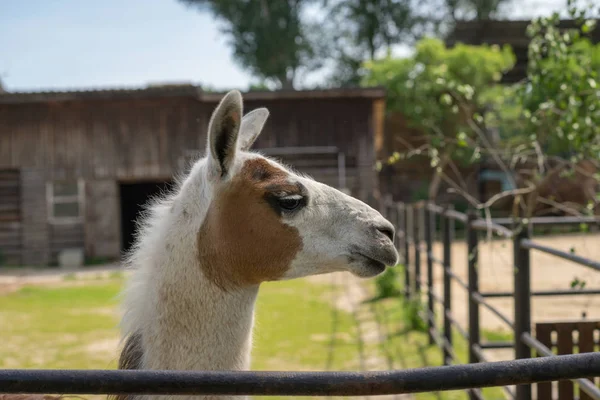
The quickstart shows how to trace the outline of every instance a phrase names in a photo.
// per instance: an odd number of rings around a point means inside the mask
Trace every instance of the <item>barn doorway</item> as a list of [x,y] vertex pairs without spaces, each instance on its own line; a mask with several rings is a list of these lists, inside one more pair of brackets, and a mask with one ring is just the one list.
[[120,183],[120,190],[121,224],[121,251],[125,252],[129,250],[133,244],[137,228],[136,222],[140,216],[147,202],[154,197],[172,189],[173,181],[143,181],[145,182],[125,183]]

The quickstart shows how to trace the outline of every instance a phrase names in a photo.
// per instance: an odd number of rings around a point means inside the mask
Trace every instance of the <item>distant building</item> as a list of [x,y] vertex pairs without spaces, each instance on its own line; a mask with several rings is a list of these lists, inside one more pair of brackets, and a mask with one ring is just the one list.
[[[526,77],[526,69],[528,61],[528,48],[530,40],[526,33],[527,27],[531,21],[529,20],[487,20],[483,21],[460,21],[456,23],[454,30],[450,33],[446,39],[446,46],[453,46],[458,43],[473,45],[478,45],[485,44],[501,46],[507,44],[511,46],[516,58],[516,63],[513,69],[506,73],[503,77],[503,83],[513,83],[521,80]],[[590,38],[594,44],[600,42],[600,28],[596,28],[592,33]],[[571,20],[564,20],[560,22],[560,27],[566,29],[575,27],[575,21]]]
[[[118,89],[56,92],[0,93],[0,263],[9,264],[42,265],[55,262],[62,249],[83,248],[87,258],[118,258],[131,244],[135,228],[134,221],[148,197],[171,185],[174,175],[184,171],[190,160],[203,154],[206,141],[206,131],[210,115],[223,94],[208,93],[193,85],[167,85],[136,89]],[[245,111],[264,106],[270,109],[271,115],[255,147],[283,160],[323,181],[346,190],[366,201],[373,203],[378,183],[374,169],[376,144],[382,144],[385,91],[379,88],[333,90],[256,92],[245,93]]]

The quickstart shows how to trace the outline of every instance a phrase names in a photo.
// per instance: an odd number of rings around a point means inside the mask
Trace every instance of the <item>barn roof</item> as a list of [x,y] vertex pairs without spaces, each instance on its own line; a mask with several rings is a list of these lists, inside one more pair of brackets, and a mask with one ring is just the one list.
[[[515,82],[525,78],[528,59],[528,47],[530,40],[526,33],[528,26],[532,20],[483,20],[481,21],[460,21],[456,23],[454,29],[446,38],[446,45],[453,46],[459,43],[474,45],[488,44],[491,45],[510,45],[515,53],[516,59],[516,64],[513,69],[505,74],[503,81],[507,83]],[[575,21],[570,19],[564,19],[559,22],[559,28],[564,29],[576,27]],[[591,37],[592,42],[596,43],[600,42],[600,29],[596,29],[591,32]]]
[[[456,23],[454,29],[447,37],[446,41],[448,45],[453,45],[459,42],[467,44],[480,44],[484,43],[501,45],[508,44],[519,47],[523,46],[527,47],[530,41],[526,33],[527,28],[532,20],[482,20],[480,21],[460,21]],[[575,20],[564,19],[559,22],[559,28],[563,29],[574,28],[577,26]],[[594,43],[600,41],[600,28],[591,32],[591,38]]]
[[[160,85],[132,88],[105,88],[69,90],[0,92],[0,104],[8,104],[92,100],[135,99],[166,97],[191,97],[203,102],[218,102],[226,92],[204,92],[200,86],[187,85]],[[252,91],[244,92],[244,100],[310,99],[329,98],[371,98],[376,99],[385,97],[385,89],[380,87],[373,87],[369,88],[350,88],[307,90]]]

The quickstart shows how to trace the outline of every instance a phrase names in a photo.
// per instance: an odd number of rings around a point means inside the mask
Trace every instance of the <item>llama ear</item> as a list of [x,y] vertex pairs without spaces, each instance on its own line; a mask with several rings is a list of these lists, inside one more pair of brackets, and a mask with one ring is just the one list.
[[243,111],[243,100],[240,92],[236,90],[232,90],[226,94],[214,111],[209,122],[208,135],[208,154],[212,169],[221,177],[225,177],[233,164],[237,147],[237,142],[241,124],[241,118]]
[[249,150],[261,132],[264,125],[269,115],[269,112],[267,108],[258,108],[245,115],[242,119],[238,143],[238,148],[243,151]]

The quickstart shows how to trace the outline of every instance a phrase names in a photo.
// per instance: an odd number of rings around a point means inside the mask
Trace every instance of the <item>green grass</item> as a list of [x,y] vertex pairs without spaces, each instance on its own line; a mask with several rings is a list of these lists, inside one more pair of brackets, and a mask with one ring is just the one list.
[[[329,286],[309,284],[305,281],[298,280],[285,282],[268,283],[263,286],[258,297],[252,368],[256,370],[325,370],[329,369],[352,370],[358,367],[356,359],[357,343],[353,330],[354,324],[351,315],[342,311],[336,311],[337,322],[334,328],[332,319],[334,310],[328,303],[331,294]],[[331,334],[335,329],[336,335],[332,338]]]
[[[117,360],[116,347],[118,336],[118,295],[123,283],[122,275],[114,274],[108,279],[74,279],[69,275],[60,287],[46,287],[26,286],[17,291],[0,297],[0,321],[3,342],[0,348],[0,368],[18,368],[115,369]],[[353,331],[353,320],[349,314],[341,311],[334,313],[337,317],[335,340],[331,340],[333,310],[328,303],[331,295],[330,286],[312,285],[303,280],[264,284],[258,299],[252,368],[258,370],[325,370],[329,369],[350,370],[358,368],[356,353],[357,344]]]
[[[421,313],[426,307],[426,301],[424,297],[420,304],[414,300],[410,302],[405,301],[402,295],[378,300],[373,304],[381,321],[388,333],[388,339],[376,349],[372,348],[368,351],[378,351],[387,355],[389,368],[400,369],[417,368],[427,366],[438,366],[443,364],[442,350],[435,345],[429,345],[426,322],[421,318]],[[465,391],[448,391],[442,392],[424,393],[415,395],[416,400],[458,400],[469,399]],[[454,327],[453,329],[453,349],[459,363],[468,363],[468,344]],[[487,342],[495,341],[502,342],[512,341],[512,333],[503,331],[493,331],[482,329],[481,334],[482,341]],[[485,398],[490,400],[505,399],[502,388],[487,388],[481,391]],[[396,275],[401,288],[403,287],[404,267],[400,265],[396,267]],[[442,330],[443,324],[440,310],[436,310],[436,326]]]
[[[117,340],[118,336],[117,325],[118,321],[116,296],[121,286],[121,281],[111,280],[98,284],[88,283],[74,286],[47,288],[31,286],[25,287],[16,292],[0,297],[0,320],[3,342],[0,348],[0,368],[114,368],[116,360],[115,350],[104,343]],[[102,351],[92,351],[91,346],[101,347]]]
[[[349,313],[332,309],[331,300],[335,295],[334,290],[343,295],[345,288],[310,283],[305,280],[266,283],[261,289],[257,303],[252,370],[360,370],[359,349],[362,345],[362,359],[377,358],[375,370],[404,369],[441,364],[441,350],[428,344],[427,335],[422,331],[406,329],[414,325],[414,310],[406,306],[398,296],[360,304],[360,313],[369,310],[376,316],[381,332],[389,337],[382,343],[376,341],[359,343],[355,318]],[[69,276],[57,287],[28,286],[10,294],[0,295],[0,324],[3,342],[0,348],[0,368],[115,369],[117,360],[118,322],[118,295],[123,283],[123,274],[115,273],[106,278],[95,277],[74,279]],[[417,400],[445,400],[466,399],[464,392],[417,394]],[[466,361],[466,343],[455,333],[455,350],[462,362]],[[483,331],[482,335],[487,340],[508,341],[511,336],[504,333]],[[485,389],[484,394],[490,399],[503,398],[500,389]],[[374,280],[368,283],[371,294],[376,295]],[[274,399],[278,397],[261,397],[265,399]],[[371,325],[367,329],[377,329]]]
[[[443,364],[442,351],[435,345],[429,345],[428,335],[423,331],[407,329],[414,319],[413,312],[401,298],[390,298],[377,302],[376,307],[386,324],[390,337],[380,348],[386,348],[382,351],[387,352],[394,368],[399,369],[416,368],[426,366],[438,366]],[[464,391],[448,391],[446,392],[422,393],[414,397],[419,400],[458,400],[469,399]],[[461,337],[458,331],[453,330],[453,343],[454,351],[460,363],[468,363],[467,342]],[[482,391],[485,398],[490,400],[505,399],[501,388],[487,388]],[[486,340],[508,340],[505,334],[494,332],[482,331],[482,337]]]

